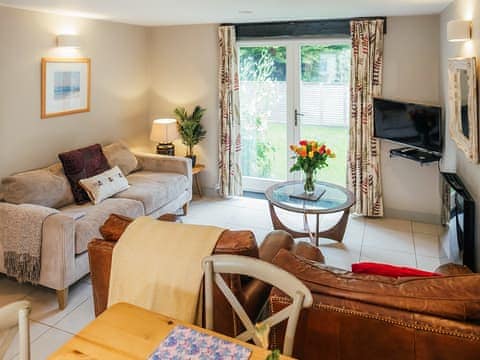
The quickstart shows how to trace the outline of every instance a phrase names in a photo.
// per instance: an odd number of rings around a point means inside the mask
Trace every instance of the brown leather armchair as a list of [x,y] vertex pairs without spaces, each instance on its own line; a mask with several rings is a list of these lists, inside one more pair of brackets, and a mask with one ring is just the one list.
[[[254,234],[250,231],[234,231],[226,230],[219,239],[214,250],[214,254],[229,254],[249,256],[271,262],[281,248],[287,251],[293,251],[318,261],[324,261],[319,249],[311,249],[302,244],[296,246],[290,235],[282,231],[274,231],[267,236],[259,248],[257,245]],[[99,231],[105,239],[96,239],[90,242],[88,248],[96,317],[106,309],[107,305],[112,253],[115,243],[132,220],[118,215],[111,215]],[[258,280],[234,275],[225,275],[225,280],[241,303],[244,308],[252,319],[256,318],[267,301],[271,286]],[[234,337],[243,331],[243,327],[223,295],[216,288],[214,317],[215,331]],[[161,219],[173,221],[174,217],[165,217]]]
[[[443,267],[436,270],[446,275],[441,277],[415,278],[397,278],[359,274],[337,269],[309,260],[281,249],[272,262],[295,275],[306,284],[312,292],[314,303],[312,307],[302,311],[296,333],[293,356],[301,360],[318,359],[387,359],[391,360],[402,359],[436,360],[441,359],[480,359],[480,274],[472,274],[458,266]],[[273,314],[289,305],[291,300],[276,289],[272,289],[269,299],[269,309]],[[271,349],[282,349],[284,325],[280,324],[272,329],[270,343]]]

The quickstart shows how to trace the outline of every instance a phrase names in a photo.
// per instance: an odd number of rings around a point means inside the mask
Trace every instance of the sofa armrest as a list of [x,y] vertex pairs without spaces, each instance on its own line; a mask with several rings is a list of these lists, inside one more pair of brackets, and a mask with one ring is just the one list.
[[75,220],[71,217],[60,213],[54,214],[46,218],[43,225],[42,234],[43,235],[42,246],[40,284],[57,290],[61,290],[66,288],[75,281]]
[[259,257],[260,259],[271,263],[273,259],[277,254],[280,249],[291,250],[294,246],[295,243],[292,236],[288,233],[282,230],[274,230],[267,235],[262,243],[259,248]]
[[188,178],[191,183],[192,177],[192,166],[191,159],[184,157],[162,155],[145,153],[135,153],[135,155],[144,170],[152,171],[157,172],[163,172],[176,173],[184,175]]
[[467,267],[468,266],[452,263],[446,263],[448,264],[443,264],[436,268],[435,271],[436,273],[444,275],[465,275],[474,273]]
[[[75,263],[74,238],[75,223],[74,219],[59,212],[58,210],[38,205],[26,204],[21,204],[17,205],[9,203],[0,203],[0,219],[8,224],[8,219],[15,218],[15,224],[10,226],[17,226],[13,231],[22,231],[29,221],[32,227],[34,223],[42,239],[41,244],[41,265],[39,284],[48,287],[58,290],[62,290],[72,283],[75,273]],[[4,236],[16,236],[6,231]]]
[[98,316],[107,308],[110,276],[113,250],[116,242],[95,239],[88,244],[88,250],[91,275],[92,287],[94,302],[95,315]]

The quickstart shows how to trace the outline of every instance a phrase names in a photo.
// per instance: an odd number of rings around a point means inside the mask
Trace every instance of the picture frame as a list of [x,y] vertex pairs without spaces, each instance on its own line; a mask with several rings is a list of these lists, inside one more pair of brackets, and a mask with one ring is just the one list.
[[456,143],[457,147],[462,150],[467,158],[474,163],[478,163],[479,159],[479,139],[478,104],[476,57],[458,58],[449,59],[448,68],[448,90],[449,129],[452,140]]
[[91,63],[89,58],[42,58],[41,63],[41,117],[42,119],[86,112],[90,112],[91,76]]

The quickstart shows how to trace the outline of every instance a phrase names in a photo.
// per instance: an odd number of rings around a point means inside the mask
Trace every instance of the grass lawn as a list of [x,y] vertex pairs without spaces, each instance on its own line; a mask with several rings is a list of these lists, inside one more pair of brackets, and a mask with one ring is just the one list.
[[[302,139],[311,140],[316,140],[321,143],[325,143],[336,153],[337,157],[333,159],[329,159],[329,166],[321,170],[317,173],[317,180],[330,182],[341,185],[346,185],[346,159],[348,143],[348,129],[345,127],[335,127],[312,125],[303,125],[301,129]],[[267,133],[267,138],[275,148],[275,152],[272,155],[272,165],[269,178],[278,179],[285,179],[288,171],[287,166],[287,158],[293,155],[289,148],[289,144],[287,144],[287,135],[285,131],[285,124],[280,124],[270,123]]]

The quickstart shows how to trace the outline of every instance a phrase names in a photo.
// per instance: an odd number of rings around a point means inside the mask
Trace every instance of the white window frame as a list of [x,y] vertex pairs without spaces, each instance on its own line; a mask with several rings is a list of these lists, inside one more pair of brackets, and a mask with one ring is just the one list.
[[[295,109],[300,109],[301,100],[300,98],[301,68],[300,63],[301,59],[300,48],[305,45],[334,45],[351,44],[350,38],[312,38],[290,39],[263,39],[241,40],[237,42],[237,48],[246,47],[270,47],[279,46],[286,48],[286,58],[287,106],[287,141],[286,148],[291,144],[296,144],[300,139],[300,125],[296,126],[294,124]],[[258,178],[260,177],[243,176],[242,181],[244,191],[260,192],[262,193],[270,186],[285,180]],[[302,176],[297,172],[293,173],[288,172],[286,175],[286,180],[297,180]],[[287,155],[287,170],[293,165],[293,160]]]

